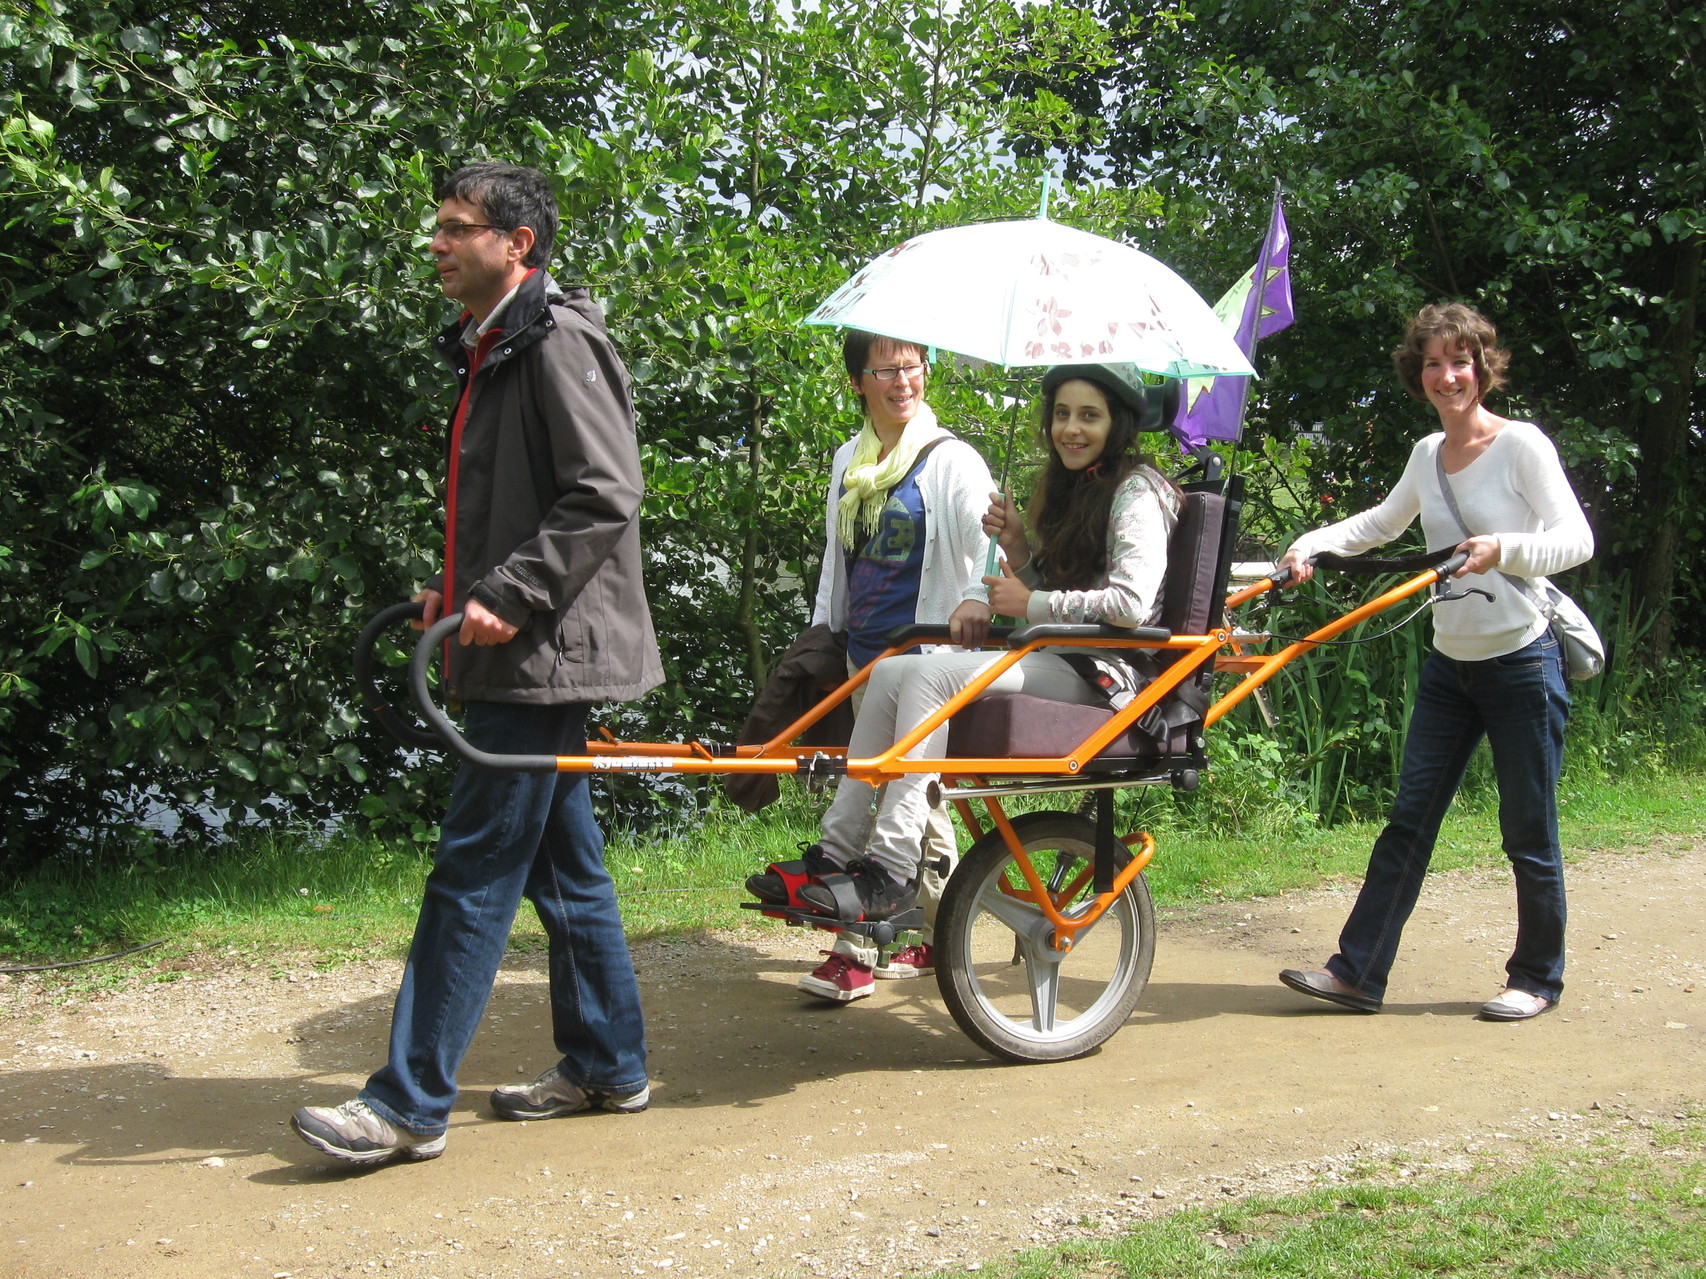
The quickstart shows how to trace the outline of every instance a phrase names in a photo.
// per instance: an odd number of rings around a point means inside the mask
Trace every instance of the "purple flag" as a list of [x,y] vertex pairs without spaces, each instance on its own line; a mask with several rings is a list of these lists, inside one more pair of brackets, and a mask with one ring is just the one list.
[[[1258,340],[1283,330],[1294,321],[1289,274],[1290,236],[1279,197],[1276,193],[1270,224],[1257,264],[1228,291],[1214,309],[1222,320],[1235,329],[1237,344],[1252,360]],[[1173,431],[1187,448],[1194,448],[1209,440],[1234,441],[1240,438],[1249,377],[1223,377],[1190,380],[1187,384],[1184,413]]]

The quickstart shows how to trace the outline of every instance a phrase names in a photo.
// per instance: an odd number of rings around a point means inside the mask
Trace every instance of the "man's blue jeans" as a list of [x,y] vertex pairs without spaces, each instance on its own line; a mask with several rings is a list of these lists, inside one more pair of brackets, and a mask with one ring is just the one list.
[[[369,1079],[361,1097],[388,1121],[425,1136],[444,1132],[457,1091],[455,1077],[487,1002],[521,897],[532,901],[548,935],[549,982],[554,1038],[565,1076],[579,1086],[622,1095],[647,1083],[644,1035],[637,985],[584,775],[490,772],[463,764],[458,772],[395,1007],[388,1064]],[[499,753],[584,754],[586,705],[514,705],[472,701],[467,705],[465,737],[480,749]]]
[[1488,738],[1499,792],[1499,818],[1504,850],[1516,876],[1517,942],[1507,965],[1508,986],[1556,1001],[1562,993],[1566,909],[1556,798],[1569,702],[1560,650],[1549,631],[1521,650],[1485,661],[1461,662],[1433,652],[1424,665],[1406,738],[1398,793],[1389,821],[1374,845],[1364,885],[1339,938],[1340,951],[1326,965],[1331,974],[1370,997],[1383,998],[1402,930],[1416,903],[1440,826],[1481,736]]

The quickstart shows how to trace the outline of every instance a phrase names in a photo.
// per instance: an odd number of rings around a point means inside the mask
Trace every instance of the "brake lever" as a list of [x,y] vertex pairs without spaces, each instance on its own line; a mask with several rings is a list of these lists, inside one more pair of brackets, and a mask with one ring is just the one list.
[[1495,597],[1485,588],[1467,587],[1454,591],[1440,589],[1458,573],[1468,561],[1469,556],[1467,552],[1459,551],[1436,567],[1437,582],[1433,599],[1437,601],[1450,601],[1464,599],[1471,595],[1480,595],[1490,603],[1495,602]]
[[[1292,603],[1295,598],[1294,575],[1290,568],[1278,568],[1268,576],[1271,583],[1270,589],[1262,595],[1262,604],[1265,609],[1284,607]],[[1286,591],[1286,586],[1293,586],[1293,592]]]
[[1488,591],[1482,588],[1469,587],[1460,590],[1452,591],[1441,591],[1435,594],[1434,599],[1438,601],[1449,601],[1465,599],[1472,595],[1480,595],[1490,603],[1495,602],[1495,597]]

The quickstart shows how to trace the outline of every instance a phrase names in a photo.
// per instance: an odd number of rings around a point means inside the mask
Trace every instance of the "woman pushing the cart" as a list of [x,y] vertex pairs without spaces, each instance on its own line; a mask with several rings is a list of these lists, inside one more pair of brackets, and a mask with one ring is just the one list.
[[[1167,562],[1168,538],[1179,511],[1179,491],[1138,448],[1139,431],[1159,425],[1165,388],[1138,385],[1103,366],[1060,366],[1045,376],[1041,438],[1047,461],[1032,507],[1034,545],[1009,497],[994,493],[983,529],[999,541],[1007,560],[1000,575],[985,578],[994,612],[1040,622],[1105,622],[1128,627],[1147,625],[1155,619]],[[930,813],[930,773],[908,773],[886,784],[873,809],[873,786],[848,776],[842,779],[805,862],[817,870],[798,892],[799,901],[828,919],[882,921],[910,908],[916,899],[920,840]],[[931,716],[999,658],[988,653],[941,651],[887,658],[874,667],[847,751],[852,758],[874,757]],[[1124,658],[1104,648],[1030,653],[999,676],[984,692],[1021,692],[1058,701],[1103,706],[1134,689],[1138,676]],[[945,753],[949,729],[945,723],[908,752],[907,758],[939,758]]]
[[1387,824],[1375,843],[1364,884],[1324,971],[1283,970],[1280,981],[1304,994],[1370,1014],[1381,1009],[1402,929],[1415,905],[1442,820],[1480,738],[1488,738],[1497,779],[1503,847],[1516,875],[1517,933],[1504,991],[1481,1007],[1482,1018],[1521,1021],[1550,1010],[1562,995],[1566,906],[1555,800],[1569,700],[1559,643],[1524,582],[1579,565],[1593,554],[1593,536],[1549,440],[1533,424],[1506,419],[1486,409],[1485,396],[1502,385],[1509,358],[1488,319],[1464,305],[1428,306],[1415,316],[1393,360],[1406,391],[1435,408],[1441,430],[1418,442],[1398,483],[1380,506],[1299,538],[1279,564],[1304,582],[1313,574],[1308,556],[1324,551],[1353,553],[1392,540],[1420,515],[1429,546],[1456,544],[1469,558],[1459,574],[1487,574],[1488,591],[1435,611],[1435,648],[1423,667],[1406,738],[1397,796]]

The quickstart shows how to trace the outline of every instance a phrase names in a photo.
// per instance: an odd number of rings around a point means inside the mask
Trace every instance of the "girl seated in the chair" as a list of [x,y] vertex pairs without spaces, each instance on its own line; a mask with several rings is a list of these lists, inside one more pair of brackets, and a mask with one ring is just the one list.
[[[1041,438],[1048,460],[1031,505],[1034,543],[1009,496],[993,493],[984,531],[998,539],[1006,560],[1000,575],[986,578],[993,612],[1038,623],[1108,623],[1128,628],[1155,623],[1170,540],[1180,504],[1180,492],[1137,447],[1140,429],[1158,429],[1166,388],[1136,385],[1103,365],[1053,368],[1045,377]],[[880,788],[844,776],[821,824],[820,840],[806,852],[806,866],[818,876],[844,870],[860,903],[860,916],[843,915],[830,889],[815,880],[798,889],[798,900],[822,914],[844,919],[885,920],[913,906],[931,774],[912,773]],[[937,652],[884,659],[872,673],[849,745],[848,758],[874,758],[939,709],[996,659],[988,652]],[[1090,705],[1107,703],[1110,692],[1132,691],[1136,675],[1122,657],[1106,649],[1032,652],[1006,671],[985,691],[1024,694]],[[946,722],[908,753],[908,758],[942,757],[950,729]]]

